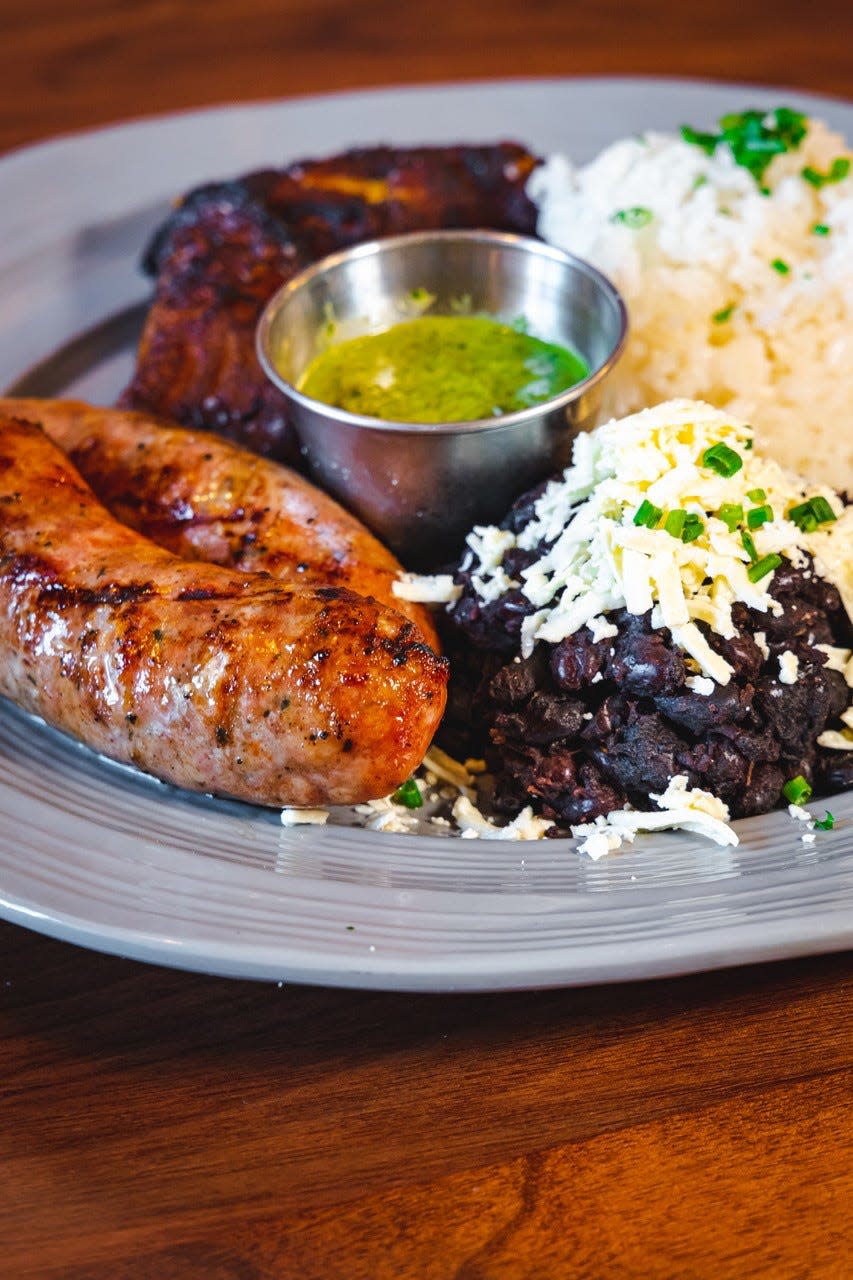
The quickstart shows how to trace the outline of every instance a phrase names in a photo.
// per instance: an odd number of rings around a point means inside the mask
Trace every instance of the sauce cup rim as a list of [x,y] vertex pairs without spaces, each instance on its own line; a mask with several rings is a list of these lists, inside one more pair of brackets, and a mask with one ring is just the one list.
[[[388,432],[392,434],[416,432],[437,435],[487,433],[507,430],[541,416],[543,411],[557,409],[575,402],[608,375],[623,353],[629,329],[627,308],[620,292],[607,276],[586,260],[531,236],[507,232],[472,229],[436,229],[373,239],[327,255],[306,267],[277,290],[265,306],[256,328],[256,353],[265,375],[288,397],[305,409],[331,417],[342,426]],[[572,268],[591,279],[615,306],[619,319],[619,334],[607,357],[584,378],[561,392],[526,408],[482,419],[447,421],[432,423],[387,419],[357,414],[305,395],[276,368],[269,347],[272,326],[284,302],[319,276],[346,262],[379,254],[408,244],[459,241],[494,243],[497,247],[518,248]]]

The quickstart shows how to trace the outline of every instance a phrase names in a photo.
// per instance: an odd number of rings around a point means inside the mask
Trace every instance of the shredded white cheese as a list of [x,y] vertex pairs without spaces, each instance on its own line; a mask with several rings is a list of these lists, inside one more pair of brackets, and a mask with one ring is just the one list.
[[789,650],[786,650],[779,655],[779,679],[780,683],[791,685],[797,682],[799,671],[799,660],[796,654]]
[[596,643],[604,639],[614,637],[618,635],[618,627],[614,624],[603,617],[599,615],[590,619],[586,624],[591,632],[593,642]]
[[366,819],[365,826],[371,830],[401,833],[411,833],[417,828],[418,820],[414,813],[403,806],[395,804],[389,796],[356,806],[356,811]]
[[497,839],[504,840],[537,840],[542,838],[547,830],[555,825],[551,820],[535,817],[530,807],[526,807],[513,821],[503,827],[499,827],[484,816],[466,796],[460,796],[453,806],[453,816],[459,827],[463,838]]
[[467,761],[463,764],[433,744],[426,753],[423,764],[429,778],[431,774],[436,779],[444,780],[464,793],[470,791],[475,781],[475,773],[482,772],[486,765],[480,761]]
[[844,676],[848,686],[853,687],[853,651],[845,648],[822,644],[816,644],[815,648],[826,655],[826,669],[838,672]]
[[853,730],[826,730],[818,736],[817,741],[818,745],[826,749],[845,751],[853,751]]
[[698,788],[688,789],[686,775],[678,775],[672,778],[665,792],[651,797],[658,805],[660,811],[617,810],[590,823],[571,826],[571,834],[580,840],[579,850],[595,860],[621,847],[624,841],[632,842],[638,833],[675,829],[686,830],[705,837],[722,846],[739,844],[738,836],[729,824],[729,810],[722,800]]
[[460,597],[461,587],[454,584],[452,575],[418,575],[410,573],[402,573],[392,584],[392,593],[395,597],[412,602],[444,604],[451,603]]
[[[802,566],[805,552],[813,554],[819,571],[843,591],[848,588],[853,557],[853,526],[838,496],[831,489],[787,475],[775,462],[752,453],[752,427],[702,402],[674,400],[577,436],[571,467],[546,487],[527,526],[515,537],[508,531],[478,527],[469,536],[465,566],[481,599],[492,602],[508,588],[501,557],[514,545],[528,550],[546,544],[544,554],[521,573],[521,591],[537,609],[522,624],[521,650],[528,657],[538,640],[556,643],[586,625],[599,637],[607,614],[621,607],[636,615],[651,610],[653,627],[666,627],[705,677],[725,685],[731,677],[731,666],[713,650],[696,623],[703,622],[724,638],[734,635],[731,606],[739,601],[758,611],[778,614],[781,608],[768,593],[773,570],[752,581],[749,572],[754,561],[779,554]],[[786,516],[792,507],[816,495],[826,500],[835,518],[806,533]],[[703,461],[706,450],[720,444],[736,455],[740,465],[732,475],[723,475]],[[699,531],[688,540],[666,529],[666,520],[674,512]],[[751,507],[767,505],[773,517],[747,529],[746,514]],[[720,517],[721,509],[740,505],[745,517],[734,524]],[[636,522],[645,503],[660,514],[648,525]],[[759,490],[765,495],[759,502],[746,496]]]
[[282,825],[287,827],[301,825],[325,825],[329,817],[328,810],[316,808],[305,808],[287,807],[282,809],[280,817]]

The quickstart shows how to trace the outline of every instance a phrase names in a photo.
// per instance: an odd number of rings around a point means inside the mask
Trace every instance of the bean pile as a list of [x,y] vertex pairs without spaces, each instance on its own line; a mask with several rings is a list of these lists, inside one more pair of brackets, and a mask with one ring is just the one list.
[[[452,750],[482,752],[495,779],[492,801],[496,811],[512,815],[528,804],[558,825],[550,834],[631,804],[644,809],[677,773],[724,800],[735,818],[764,813],[786,802],[781,791],[787,780],[802,775],[819,795],[853,788],[853,752],[820,749],[815,740],[827,728],[833,728],[851,697],[843,674],[829,668],[819,644],[851,648],[853,629],[836,589],[807,566],[799,569],[786,559],[774,574],[770,592],[783,608],[779,615],[757,612],[737,603],[732,609],[737,635],[727,640],[699,622],[710,646],[734,668],[732,679],[708,695],[685,686],[691,662],[665,629],[652,629],[649,614],[635,616],[623,610],[607,615],[619,634],[596,641],[586,626],[557,644],[538,643],[530,658],[519,659],[521,621],[536,608],[516,589],[489,603],[479,599],[465,570],[455,572],[463,593],[450,611],[447,641],[453,673],[444,740]],[[503,564],[511,578],[543,555],[546,546],[509,552]],[[529,520],[539,489],[519,500],[502,526],[518,532]],[[797,679],[791,684],[780,680],[780,657],[786,650],[797,657]],[[753,637],[764,632],[763,647]]]

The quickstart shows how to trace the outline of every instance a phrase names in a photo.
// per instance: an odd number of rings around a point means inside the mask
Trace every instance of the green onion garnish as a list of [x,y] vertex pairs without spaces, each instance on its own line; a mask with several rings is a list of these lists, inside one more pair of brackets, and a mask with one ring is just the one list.
[[750,510],[747,514],[747,524],[750,529],[755,529],[759,528],[765,523],[773,520],[773,512],[771,506],[765,503]]
[[766,501],[766,491],[761,488],[749,490],[746,495],[749,500],[755,503],[762,503]]
[[742,460],[739,454],[724,443],[720,442],[708,448],[702,455],[702,463],[724,477],[729,478],[742,468]]
[[784,797],[791,803],[796,805],[800,805],[809,800],[812,794],[812,787],[802,775],[797,775],[786,782],[782,789]]
[[700,536],[704,529],[704,523],[700,517],[693,513],[687,513],[681,533],[681,540],[685,543],[689,543],[695,540]]
[[761,579],[771,573],[782,564],[782,557],[776,553],[770,553],[750,565],[747,569],[747,576],[751,582],[756,583]]
[[850,173],[851,161],[846,157],[837,157],[832,163],[829,170],[824,174],[810,166],[803,168],[800,175],[817,190],[826,185],[842,181]]
[[611,223],[625,226],[631,229],[640,229],[648,225],[653,220],[653,212],[649,209],[640,205],[615,211],[610,218]]
[[812,512],[818,523],[830,522],[836,520],[836,516],[830,504],[824,497],[817,495],[811,499],[811,506]]
[[816,829],[822,830],[831,830],[834,826],[834,817],[832,813],[827,810],[824,818],[819,820],[815,820],[814,825]]
[[790,271],[790,267],[782,258],[776,258],[771,261],[771,266],[775,271],[781,275],[787,275]]
[[664,528],[667,533],[676,538],[681,538],[687,516],[687,512],[683,509],[676,509],[669,512],[664,523]]
[[709,155],[712,155],[718,143],[722,141],[722,137],[711,133],[698,131],[690,126],[683,125],[680,131],[682,139],[690,144],[697,145]]
[[726,323],[731,317],[736,308],[736,304],[732,303],[712,314],[712,319],[713,323],[718,324]]
[[410,778],[399,786],[390,796],[393,803],[400,804],[412,810],[423,806],[423,800],[420,791],[415,780]]
[[721,505],[717,514],[719,519],[727,525],[729,532],[733,532],[744,516],[744,510],[742,504],[725,503]]
[[635,526],[644,526],[650,528],[655,528],[658,524],[662,515],[662,510],[654,505],[649,500],[644,499],[634,515],[633,522]]
[[819,236],[825,236],[829,235],[831,230],[828,225],[821,223],[816,223],[812,225],[811,230],[812,234]]
[[751,110],[724,115],[718,122],[720,130],[718,134],[698,131],[688,126],[681,127],[681,137],[687,142],[698,146],[710,156],[719,145],[728,145],[737,164],[747,169],[759,183],[774,156],[797,148],[807,133],[807,122],[804,114],[781,106],[774,111]]
[[758,555],[754,541],[751,535],[747,531],[742,531],[741,536],[742,544],[753,562],[757,561]]
[[790,508],[786,514],[788,518],[803,532],[813,532],[818,524],[834,521],[837,517],[828,501],[819,494],[805,501]]

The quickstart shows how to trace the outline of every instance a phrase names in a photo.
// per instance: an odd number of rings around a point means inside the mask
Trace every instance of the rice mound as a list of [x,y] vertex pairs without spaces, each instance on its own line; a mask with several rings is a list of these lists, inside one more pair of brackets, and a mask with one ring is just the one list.
[[757,448],[789,470],[840,489],[853,490],[853,169],[842,179],[817,187],[801,176],[806,165],[825,175],[837,159],[851,154],[843,138],[812,117],[799,147],[773,158],[760,183],[737,164],[728,146],[718,146],[712,155],[675,135],[652,132],[613,144],[586,166],[574,166],[568,158],[554,154],[529,179],[528,192],[539,208],[538,232],[548,241],[593,263],[618,286],[628,306],[631,334],[606,408],[618,417],[675,397],[699,398],[753,424]]

